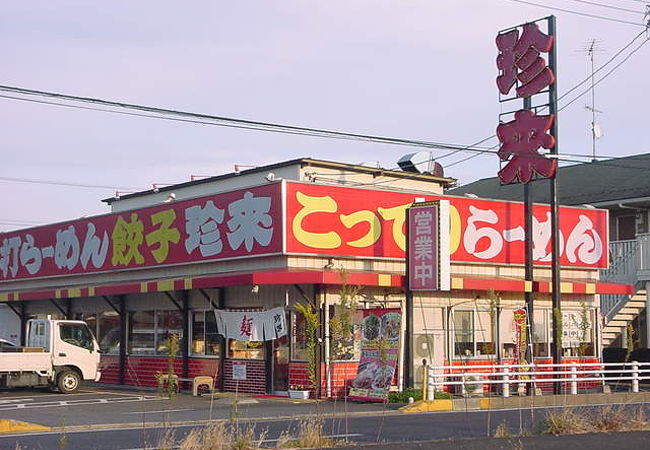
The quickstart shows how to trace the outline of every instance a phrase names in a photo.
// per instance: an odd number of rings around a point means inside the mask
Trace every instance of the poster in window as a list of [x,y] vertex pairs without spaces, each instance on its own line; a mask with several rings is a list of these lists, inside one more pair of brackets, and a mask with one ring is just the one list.
[[387,401],[389,391],[395,377],[400,347],[402,314],[400,309],[364,309],[363,317],[359,325],[362,331],[361,356],[356,376],[352,382],[352,387],[349,392],[349,399],[372,402],[383,402]]

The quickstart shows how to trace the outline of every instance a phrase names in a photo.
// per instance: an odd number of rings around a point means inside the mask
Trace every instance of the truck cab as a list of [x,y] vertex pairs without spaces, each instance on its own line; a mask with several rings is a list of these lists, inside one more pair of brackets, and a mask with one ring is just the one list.
[[0,359],[0,385],[13,386],[34,386],[45,385],[56,386],[63,393],[75,392],[82,380],[99,381],[101,374],[99,345],[85,322],[82,321],[39,319],[28,321],[26,346],[3,350]]

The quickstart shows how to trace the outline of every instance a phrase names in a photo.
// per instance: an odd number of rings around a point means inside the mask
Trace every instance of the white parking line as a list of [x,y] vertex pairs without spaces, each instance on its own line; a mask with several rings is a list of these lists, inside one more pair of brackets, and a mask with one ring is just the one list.
[[128,412],[122,413],[125,414],[135,414],[144,415],[158,413],[167,413],[172,412],[187,411],[191,411],[194,409],[177,409],[169,410],[149,411]]
[[0,405],[0,411],[9,411],[19,409],[29,409],[55,407],[68,407],[84,405],[120,403],[144,401],[152,401],[163,400],[163,398],[159,396],[129,396],[127,397],[120,397],[104,399],[80,399],[64,401],[53,401],[12,404]]

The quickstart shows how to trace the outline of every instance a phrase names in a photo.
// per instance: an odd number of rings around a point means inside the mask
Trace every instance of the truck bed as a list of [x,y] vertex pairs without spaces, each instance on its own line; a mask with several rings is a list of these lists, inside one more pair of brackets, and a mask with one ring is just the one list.
[[13,372],[50,372],[52,368],[51,355],[50,353],[42,352],[2,352],[0,355],[0,373]]

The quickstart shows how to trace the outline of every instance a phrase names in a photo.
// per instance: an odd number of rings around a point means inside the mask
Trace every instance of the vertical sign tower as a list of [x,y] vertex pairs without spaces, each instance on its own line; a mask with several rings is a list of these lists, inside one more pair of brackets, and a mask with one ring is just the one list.
[[[557,159],[548,155],[558,155],[557,134],[556,35],[555,15],[506,29],[499,32],[496,38],[496,45],[499,52],[496,62],[499,73],[496,82],[500,94],[499,101],[504,104],[523,99],[523,108],[510,111],[500,114],[497,135],[500,142],[499,156],[502,166],[498,174],[501,184],[524,183],[525,210],[525,249],[526,259],[525,276],[528,287],[532,286],[533,277],[532,238],[532,199],[530,185],[534,180],[549,179],[551,203],[552,243],[552,292],[553,314],[553,363],[560,364],[562,348],[559,322],[561,318],[559,250],[559,224],[556,181]],[[526,289],[526,309],[530,319],[529,336],[533,337],[534,309],[532,290]],[[554,393],[559,393],[560,385],[555,382]],[[548,53],[548,65],[540,53]],[[540,24],[546,24],[546,33],[540,29]],[[549,150],[546,154],[540,153],[541,149]],[[526,355],[532,361],[534,355]]]

